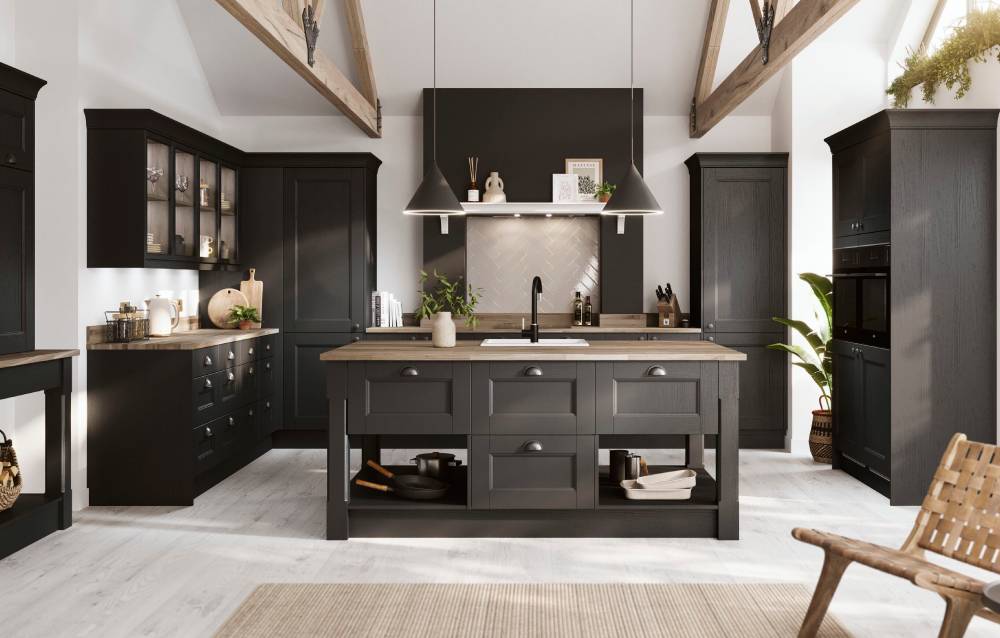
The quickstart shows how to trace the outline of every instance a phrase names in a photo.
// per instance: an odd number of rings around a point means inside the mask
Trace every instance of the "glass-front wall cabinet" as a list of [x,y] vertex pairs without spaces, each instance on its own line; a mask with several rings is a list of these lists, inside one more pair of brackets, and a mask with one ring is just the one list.
[[204,261],[217,261],[219,248],[218,237],[218,163],[205,159],[201,159],[199,170],[199,197],[198,201],[199,215],[199,257]]
[[168,145],[153,139],[147,139],[146,146],[145,192],[146,196],[146,230],[145,245],[147,255],[167,255],[170,251],[170,191],[169,187],[170,177],[170,149]]
[[195,168],[195,155],[178,148],[174,148],[174,173],[173,178],[174,200],[174,220],[173,249],[172,254],[182,257],[192,258],[196,255],[197,237],[197,218],[195,213],[197,174]]
[[220,222],[219,250],[218,257],[219,261],[225,263],[232,263],[237,261],[236,251],[238,226],[237,221],[237,174],[235,170],[227,166],[222,166],[220,176],[219,202]]

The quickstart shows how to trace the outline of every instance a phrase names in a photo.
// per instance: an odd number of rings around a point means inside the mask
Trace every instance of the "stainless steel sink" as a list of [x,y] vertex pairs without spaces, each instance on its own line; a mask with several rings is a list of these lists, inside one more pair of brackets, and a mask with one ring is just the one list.
[[537,343],[533,343],[527,338],[487,338],[482,341],[480,345],[484,347],[573,347],[585,347],[590,345],[586,340],[577,338],[541,339]]

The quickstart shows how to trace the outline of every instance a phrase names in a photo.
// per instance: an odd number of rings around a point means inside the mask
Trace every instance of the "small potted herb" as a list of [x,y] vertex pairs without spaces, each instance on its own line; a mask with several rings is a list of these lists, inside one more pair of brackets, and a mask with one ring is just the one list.
[[596,187],[596,196],[599,202],[605,203],[609,201],[610,198],[616,190],[616,185],[610,183],[606,181]]
[[434,272],[433,277],[437,283],[432,292],[427,292],[422,285],[432,277],[422,270],[420,276],[421,290],[418,291],[420,295],[420,303],[415,312],[416,320],[431,319],[439,312],[450,312],[455,318],[464,318],[467,326],[473,328],[477,325],[478,319],[475,315],[475,308],[483,291],[464,283],[461,276],[452,282],[444,273]]
[[242,330],[248,330],[252,329],[254,324],[260,322],[260,317],[256,308],[251,306],[235,305],[229,310],[228,321],[231,324],[238,324],[238,328]]

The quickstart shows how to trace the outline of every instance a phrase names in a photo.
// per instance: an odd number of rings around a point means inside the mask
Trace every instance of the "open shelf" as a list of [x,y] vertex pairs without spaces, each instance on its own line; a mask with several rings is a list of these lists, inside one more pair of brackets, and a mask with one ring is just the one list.
[[582,201],[580,202],[512,202],[492,203],[462,202],[462,206],[465,212],[470,215],[500,215],[505,216],[517,214],[526,216],[541,215],[599,215],[605,206],[603,202],[589,201]]
[[[718,509],[716,482],[704,469],[697,469],[697,482],[692,491],[691,498],[686,500],[669,500],[659,501],[631,500],[627,499],[624,490],[610,479],[608,466],[600,466],[599,471],[599,491],[598,509],[631,510],[682,509]],[[684,469],[684,466],[649,466],[650,474]]]
[[[375,483],[388,484],[388,479],[371,468],[364,466],[351,480],[349,510],[366,509],[429,510],[455,509],[460,510],[467,510],[467,467],[463,465],[452,469],[452,478],[448,491],[442,499],[425,501],[407,500],[390,493],[386,493],[359,486],[354,481],[358,478]],[[417,474],[416,466],[386,466],[387,469],[395,474]]]

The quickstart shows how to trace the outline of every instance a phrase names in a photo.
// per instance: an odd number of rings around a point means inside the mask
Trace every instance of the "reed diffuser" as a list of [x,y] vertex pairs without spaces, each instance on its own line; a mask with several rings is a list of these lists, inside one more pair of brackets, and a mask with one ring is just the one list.
[[469,157],[467,158],[470,181],[467,192],[467,202],[480,202],[480,197],[477,180],[479,157]]

